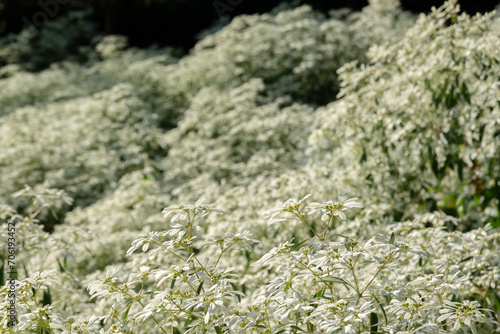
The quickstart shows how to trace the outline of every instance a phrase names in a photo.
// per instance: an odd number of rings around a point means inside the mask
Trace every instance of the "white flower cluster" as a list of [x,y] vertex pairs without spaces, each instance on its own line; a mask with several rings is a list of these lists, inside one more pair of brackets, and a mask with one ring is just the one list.
[[[136,85],[141,83],[138,73],[159,63],[162,59],[141,60],[145,55],[130,54],[113,63],[105,62],[87,70],[71,64],[68,69],[54,69],[36,76],[32,74],[20,74],[4,80],[2,84],[10,88],[19,88],[14,94],[6,93],[2,100],[2,112],[7,114],[0,120],[0,181],[2,185],[0,195],[3,199],[26,184],[33,185],[41,184],[46,187],[64,189],[80,206],[89,204],[100,198],[102,193],[116,184],[120,177],[135,170],[151,165],[156,156],[164,152],[160,139],[161,130],[157,127],[162,120],[146,97],[144,91],[138,90],[128,80],[134,80]],[[129,67],[128,72],[117,74],[124,66]],[[77,88],[83,80],[85,89]],[[15,102],[7,106],[7,98]],[[30,94],[24,94],[24,89],[29,90]],[[155,89],[151,87],[149,94]]]
[[[0,141],[0,214],[0,228],[6,232],[8,222],[17,222],[18,326],[6,326],[8,295],[5,286],[0,291],[0,332],[97,333],[420,333],[498,333],[500,317],[500,235],[498,231],[499,179],[499,52],[498,19],[488,15],[460,15],[454,1],[415,21],[391,0],[374,0],[361,13],[333,12],[327,18],[306,7],[276,10],[268,14],[238,17],[228,26],[203,38],[190,54],[177,62],[168,51],[120,51],[124,41],[112,36],[99,47],[107,59],[85,67],[64,62],[38,74],[15,72],[0,81]],[[58,224],[50,234],[42,230],[55,220]],[[2,233],[0,245],[6,251],[8,238]]]
[[[500,91],[499,87],[500,35],[493,27],[491,15],[471,17],[464,13],[459,15],[459,5],[452,1],[427,16],[421,16],[415,26],[409,30],[401,41],[371,48],[369,55],[369,65],[356,68],[356,64],[349,64],[341,70],[342,87],[340,100],[327,106],[316,119],[323,124],[311,137],[311,151],[316,152],[325,165],[341,162],[354,167],[363,188],[372,188],[372,194],[385,203],[391,203],[404,217],[416,209],[434,210],[439,209],[461,218],[461,228],[477,227],[495,219],[499,225],[500,125]],[[324,151],[332,160],[325,159]]]

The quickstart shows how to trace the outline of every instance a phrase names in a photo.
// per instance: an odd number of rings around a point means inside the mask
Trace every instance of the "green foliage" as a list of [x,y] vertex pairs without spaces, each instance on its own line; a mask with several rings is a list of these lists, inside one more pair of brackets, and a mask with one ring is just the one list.
[[19,65],[23,69],[31,71],[35,71],[43,69],[47,67],[52,63],[64,60],[71,61],[86,61],[89,57],[89,47],[97,32],[96,25],[87,18],[91,15],[91,11],[74,11],[50,21],[41,29],[36,28],[34,25],[27,27],[20,33],[16,37],[11,35],[0,40],[0,63]]

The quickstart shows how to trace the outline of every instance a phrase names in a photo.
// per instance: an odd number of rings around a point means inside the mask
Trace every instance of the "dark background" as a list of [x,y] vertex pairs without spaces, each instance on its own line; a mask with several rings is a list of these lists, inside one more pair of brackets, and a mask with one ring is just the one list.
[[[175,46],[180,47],[185,51],[189,50],[196,41],[196,35],[201,31],[208,28],[220,19],[212,0],[0,0],[0,36],[5,36],[11,33],[18,33],[26,24],[26,19],[33,23],[33,16],[43,10],[43,6],[56,2],[59,8],[55,17],[63,14],[70,10],[92,8],[94,13],[92,19],[98,26],[99,31],[105,34],[121,34],[129,37],[130,45],[144,47],[154,44],[161,46]],[[283,0],[220,0],[219,2],[230,6],[233,10],[228,10],[224,13],[229,18],[242,14],[268,12]],[[359,10],[367,4],[367,0],[295,0],[296,4],[308,4],[325,13],[329,10],[344,7]],[[500,0],[460,0],[460,4],[462,9],[472,14],[493,10]],[[444,0],[401,0],[402,6],[405,10],[417,13],[422,12],[429,12],[432,6],[440,6]],[[237,5],[231,6],[230,2]]]

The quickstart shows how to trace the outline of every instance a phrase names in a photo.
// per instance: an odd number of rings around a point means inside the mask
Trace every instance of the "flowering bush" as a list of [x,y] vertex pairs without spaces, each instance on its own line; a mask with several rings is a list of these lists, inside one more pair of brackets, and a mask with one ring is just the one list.
[[[17,330],[44,328],[49,333],[60,330],[64,333],[91,333],[97,331],[99,323],[107,325],[106,333],[129,332],[167,332],[182,328],[188,333],[211,331],[221,333],[273,332],[380,333],[404,332],[413,333],[444,333],[466,327],[475,332],[492,329],[490,315],[477,301],[466,298],[482,283],[491,284],[498,273],[498,255],[492,246],[478,255],[464,252],[478,244],[499,246],[499,234],[487,229],[479,229],[466,233],[443,231],[444,222],[454,219],[441,214],[420,217],[411,222],[379,227],[380,233],[368,239],[345,228],[346,210],[363,207],[356,198],[305,205],[307,196],[299,201],[289,200],[267,212],[269,223],[277,224],[292,218],[299,220],[315,235],[302,241],[288,241],[272,248],[258,261],[252,261],[248,254],[259,242],[252,234],[231,232],[208,238],[202,237],[206,215],[224,213],[200,201],[192,205],[183,204],[170,206],[163,210],[166,216],[171,215],[171,229],[164,231],[150,231],[134,241],[126,255],[131,258],[129,264],[109,267],[104,277],[91,283],[88,288],[90,294],[106,312],[82,322],[55,314],[54,305],[50,304],[50,289],[62,275],[69,282],[61,263],[58,276],[53,269],[34,273],[31,277],[20,281],[17,298],[21,307],[32,310],[20,318]],[[225,260],[228,256],[242,258],[239,266],[229,267]],[[1,219],[21,219],[14,213],[10,212]],[[37,214],[32,214],[25,223],[32,223]],[[46,244],[58,241],[48,236]],[[6,287],[0,292],[5,298],[8,293]],[[474,276],[482,270],[482,277]]]
[[[490,15],[472,17],[459,13],[453,0],[420,20],[404,35],[391,29],[408,27],[414,20],[398,9],[394,1],[374,1],[361,13],[334,12],[326,18],[305,7],[237,18],[227,27],[203,38],[191,54],[177,61],[169,50],[123,50],[125,41],[115,35],[102,40],[97,49],[102,59],[84,67],[65,62],[36,75],[15,71],[0,81],[10,88],[0,91],[0,174],[1,188],[0,225],[5,232],[9,223],[17,224],[17,325],[8,326],[10,298],[5,278],[9,237],[2,232],[1,247],[0,332],[83,333],[451,333],[498,333],[500,318],[498,204],[496,188],[498,151],[498,35],[492,28],[499,20]],[[59,217],[55,226],[46,225],[55,216]],[[340,86],[339,100],[332,102]]]
[[27,184],[31,186],[42,184],[47,187],[64,189],[75,201],[77,206],[85,206],[97,200],[107,190],[114,187],[122,176],[135,170],[154,165],[157,160],[165,154],[165,147],[161,142],[162,126],[167,126],[176,115],[162,110],[161,116],[157,109],[165,104],[165,97],[159,97],[158,87],[153,85],[145,87],[144,82],[148,80],[146,72],[174,61],[169,55],[159,55],[157,51],[141,52],[132,50],[116,58],[86,68],[72,64],[62,64],[37,75],[20,72],[2,81],[10,89],[0,92],[0,103],[6,107],[1,109],[4,116],[0,122],[0,178],[2,185],[0,197],[6,200],[8,195]]
[[498,71],[500,36],[491,26],[490,15],[471,17],[460,13],[457,3],[450,2],[428,16],[421,16],[416,24],[400,42],[370,49],[370,65],[357,68],[355,64],[349,64],[341,70],[342,83],[341,101],[328,106],[320,120],[324,124],[312,138],[316,151],[341,150],[331,158],[338,160],[339,155],[345,156],[344,142],[351,148],[346,164],[357,161],[356,167],[364,186],[369,185],[383,202],[392,202],[400,217],[409,215],[417,209],[428,210],[440,209],[460,219],[460,227],[464,229],[494,221],[494,226],[499,226],[499,144],[500,91],[498,87]]
[[402,11],[397,1],[389,0],[375,0],[360,13],[349,14],[344,11],[333,12],[328,18],[315,12],[307,5],[291,10],[282,10],[262,15],[246,15],[235,18],[227,27],[202,39],[195,47],[192,55],[181,60],[175,75],[177,89],[187,92],[196,92],[199,88],[209,86],[217,88],[225,88],[239,85],[253,78],[261,78],[266,86],[266,94],[274,98],[289,95],[298,101],[321,104],[334,100],[339,87],[338,77],[336,72],[344,63],[357,59],[364,61],[367,48],[378,42],[399,40],[400,34],[396,31],[408,29],[414,21],[411,15]]

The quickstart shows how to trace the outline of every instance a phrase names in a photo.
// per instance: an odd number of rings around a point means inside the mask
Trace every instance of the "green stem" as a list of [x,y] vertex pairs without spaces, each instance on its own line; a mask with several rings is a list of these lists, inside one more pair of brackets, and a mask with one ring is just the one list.
[[323,238],[326,239],[326,235],[330,226],[333,222],[334,218],[333,213],[330,217],[330,219],[326,225],[325,230],[323,232]]
[[214,267],[215,269],[219,261],[223,254],[224,253],[228,250],[234,245],[237,243],[233,242],[230,246],[225,249],[221,249],[221,253],[216,261],[214,265]]
[[316,232],[303,216],[299,213],[294,213],[297,217],[307,225],[314,234],[319,240],[323,241],[325,240],[316,233]]
[[359,300],[362,296],[362,293],[360,293],[358,281],[356,276],[355,271],[353,266],[350,266],[349,268],[352,273],[354,279],[357,295],[358,293],[358,302],[359,304]]
[[268,313],[268,309],[269,308],[265,307],[266,316],[269,328],[271,330],[271,334],[273,332],[269,317]]
[[362,291],[360,295],[359,294],[359,298],[363,298],[362,297],[363,294],[371,284],[381,271],[387,264],[392,258],[394,255],[394,253],[391,253],[387,258],[383,265],[381,266],[369,282]]
[[187,314],[189,314],[197,318],[202,319],[204,318],[202,317],[201,317],[191,312],[184,310],[181,306],[177,305],[173,299],[169,300],[179,309],[179,311],[183,312]]
[[[123,293],[131,298],[131,299],[136,301],[137,302],[144,308],[145,306],[140,300],[132,296],[127,292],[125,292]],[[160,324],[157,320],[152,314],[151,317],[153,320],[165,334],[168,334],[162,326],[160,326]]]
[[328,286],[331,293],[333,294],[332,286],[325,281],[319,276],[311,269],[305,264],[303,263],[298,259],[297,260],[298,264],[299,263],[307,269],[316,277],[327,286]]

